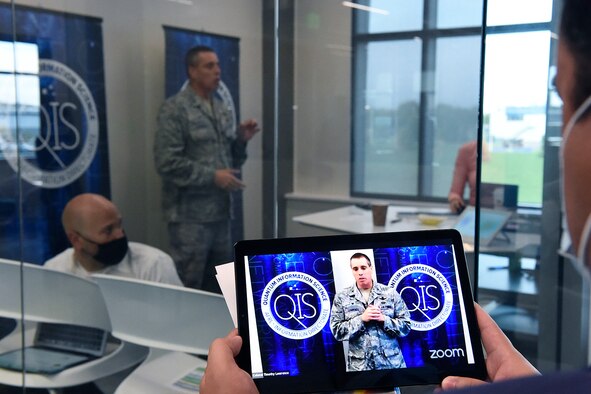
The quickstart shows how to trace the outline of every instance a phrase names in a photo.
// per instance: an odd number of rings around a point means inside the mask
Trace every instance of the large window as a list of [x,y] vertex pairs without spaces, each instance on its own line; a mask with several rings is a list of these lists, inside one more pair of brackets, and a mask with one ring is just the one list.
[[[481,73],[481,30],[483,1],[466,0],[400,1],[367,1],[368,10],[354,10],[353,44],[354,56],[352,167],[351,195],[428,200],[444,200],[449,192],[456,155],[461,144],[478,139],[478,116]],[[521,205],[539,206],[541,202],[548,71],[550,51],[550,23],[552,15],[552,1],[521,1],[488,0],[488,10],[484,78],[483,149],[487,149],[482,174],[483,182],[516,184],[520,186],[519,201]]]
[[552,5],[552,0],[535,1],[529,0],[513,1],[496,0],[490,1],[487,23],[486,60],[484,67],[484,140],[490,153],[490,160],[483,161],[482,174],[483,182],[514,184],[519,186],[519,203],[523,206],[541,206],[542,196],[544,157],[544,142],[546,134],[547,102],[549,81]]
[[356,11],[354,17],[354,36],[353,40],[355,59],[353,103],[354,129],[353,138],[352,195],[430,199],[446,197],[450,186],[457,149],[464,142],[476,139],[478,126],[479,73],[482,2],[476,1],[435,1],[370,1],[368,5],[385,13]]

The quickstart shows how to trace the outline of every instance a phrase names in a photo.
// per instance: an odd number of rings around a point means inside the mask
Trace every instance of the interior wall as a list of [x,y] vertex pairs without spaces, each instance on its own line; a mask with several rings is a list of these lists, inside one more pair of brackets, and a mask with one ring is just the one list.
[[[155,170],[152,153],[157,113],[164,99],[164,25],[240,38],[240,98],[241,118],[255,118],[262,122],[262,10],[260,1],[243,2],[238,0],[188,0],[184,1],[162,0],[62,0],[24,1],[15,4],[102,18],[103,22],[103,35],[111,188],[112,198],[123,214],[125,227],[130,239],[151,244],[166,250],[168,246],[166,227],[160,206],[161,196],[161,181]],[[259,238],[262,233],[262,181],[261,138],[259,134],[250,142],[248,148],[249,158],[243,168],[243,178],[247,186],[244,193],[245,238]]]

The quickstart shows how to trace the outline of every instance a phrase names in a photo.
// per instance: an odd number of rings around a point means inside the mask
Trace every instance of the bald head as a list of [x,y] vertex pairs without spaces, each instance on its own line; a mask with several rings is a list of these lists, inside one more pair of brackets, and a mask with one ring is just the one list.
[[68,236],[72,233],[78,233],[88,237],[96,236],[105,226],[120,225],[121,216],[118,210],[114,204],[103,196],[96,194],[87,193],[76,196],[68,202],[64,209],[62,216],[62,223],[65,231]]
[[[77,196],[70,200],[65,207],[62,216],[62,223],[67,236],[74,250],[75,261],[89,272],[99,270],[108,265],[118,264],[127,252],[127,240],[123,229],[121,216],[116,206],[105,197],[95,194],[86,193]],[[109,244],[111,249],[100,250]],[[112,243],[123,238],[123,243]],[[118,248],[113,251],[113,245]],[[113,260],[114,252],[116,256]]]

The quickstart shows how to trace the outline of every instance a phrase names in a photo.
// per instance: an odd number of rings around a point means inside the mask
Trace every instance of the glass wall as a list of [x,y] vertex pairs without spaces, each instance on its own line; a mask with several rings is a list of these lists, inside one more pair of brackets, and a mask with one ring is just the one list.
[[[218,45],[223,82],[229,92],[237,119],[257,118],[263,130],[248,143],[248,158],[239,175],[247,187],[234,197],[234,240],[455,227],[464,219],[467,257],[475,296],[529,360],[545,372],[582,367],[588,363],[588,292],[575,269],[557,255],[561,231],[558,159],[561,103],[551,85],[555,72],[556,33],[560,0],[371,0],[351,2],[336,0],[251,1],[221,0],[156,0],[58,1],[0,0],[0,269],[0,355],[35,344],[41,331],[79,326],[110,332],[109,317],[100,295],[92,281],[58,286],[42,266],[46,261],[71,246],[61,224],[62,209],[71,198],[83,192],[99,193],[112,200],[120,210],[127,238],[170,252],[167,225],[162,209],[162,181],[155,168],[153,149],[159,110],[166,97],[179,91],[185,82],[184,51],[194,44]],[[148,354],[131,343],[125,368],[108,363],[110,372],[84,380],[69,379],[83,374],[22,372],[22,368],[0,367],[0,392],[30,388],[86,387],[111,393]],[[368,205],[376,202],[389,204],[387,226],[373,227]],[[454,191],[467,207],[461,216],[450,210],[449,195]],[[125,340],[107,336],[108,354],[115,354]],[[402,393],[432,392],[433,387],[403,388]],[[419,215],[435,218],[436,225],[421,223]],[[455,176],[462,164],[467,168],[463,177]],[[15,360],[30,366],[33,358]],[[457,177],[458,192],[451,187]]]
[[450,11],[444,4],[429,1],[409,3],[405,2],[371,2],[374,12],[361,11],[354,13],[353,52],[355,67],[352,77],[355,88],[352,92],[353,107],[352,173],[351,196],[400,197],[422,200],[444,200],[448,195],[457,149],[465,142],[476,139],[478,124],[478,102],[480,86],[480,67],[481,21],[474,17],[480,14],[457,12],[453,20],[445,13]]
[[[67,202],[81,193],[96,193],[111,199],[122,215],[124,231],[131,243],[142,243],[169,253],[168,232],[162,209],[162,181],[155,168],[153,151],[158,112],[165,99],[181,90],[186,79],[184,56],[187,49],[198,44],[210,45],[218,51],[222,72],[222,79],[237,119],[256,118],[262,125],[262,14],[262,2],[242,7],[231,1],[85,1],[79,2],[2,0],[0,6],[0,238],[0,392],[20,392],[24,385],[28,390],[69,388],[75,392],[113,392],[147,356],[148,348],[108,333],[114,329],[102,295],[94,282],[82,279],[63,282],[64,274],[44,269],[44,263],[72,246],[62,226],[62,213]],[[248,144],[248,160],[239,173],[246,187],[243,193],[235,195],[236,205],[234,230],[237,238],[260,238],[262,234],[262,138],[258,136]],[[19,351],[22,347],[48,344],[69,347],[71,335],[75,335],[77,347],[86,338],[100,353],[77,358],[65,356],[49,369],[40,370],[38,362],[46,355],[33,350]],[[192,355],[187,364],[175,371],[176,377],[162,379],[161,384],[167,386],[182,378],[198,364]],[[138,308],[128,307],[131,320],[142,317],[133,314]],[[197,390],[196,382],[185,379],[190,389]]]
[[[293,138],[293,167],[278,175],[284,193],[278,196],[278,205],[287,207],[277,234],[292,236],[439,228],[426,226],[417,219],[417,213],[436,215],[448,210],[455,174],[462,162],[474,178],[464,175],[458,192],[467,206],[464,214],[443,220],[439,227],[463,227],[465,239],[475,250],[467,253],[477,298],[517,346],[540,370],[549,371],[586,365],[586,350],[588,327],[586,292],[572,267],[557,254],[561,232],[558,185],[558,151],[561,105],[551,85],[555,70],[556,32],[561,1],[534,2],[490,0],[486,2],[442,0],[434,1],[369,1],[348,3],[293,1],[295,69],[278,73],[280,84],[293,78],[293,95],[289,89],[279,91],[279,108],[293,108],[293,132],[285,138],[281,112],[277,132],[280,147],[290,145]],[[388,220],[385,227],[371,226],[370,202],[388,202]],[[477,185],[470,194],[469,182]],[[574,324],[565,323],[565,313]],[[288,181],[280,178],[289,171]]]

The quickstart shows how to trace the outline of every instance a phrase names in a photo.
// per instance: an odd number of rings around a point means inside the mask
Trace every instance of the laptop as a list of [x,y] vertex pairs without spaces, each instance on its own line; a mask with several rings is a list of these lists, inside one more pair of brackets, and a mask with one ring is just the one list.
[[102,329],[65,324],[39,323],[37,329],[33,346],[0,354],[0,368],[39,374],[55,374],[73,366],[95,359],[104,355],[106,347],[108,333]]
[[[484,246],[490,245],[507,223],[514,212],[507,210],[497,210],[486,208],[480,208],[480,244]],[[476,229],[475,218],[475,208],[469,205],[460,215],[454,227],[460,232],[464,241],[474,245],[475,227]]]
[[518,185],[508,184],[484,183],[480,183],[480,201],[481,207],[495,209],[499,209],[516,210],[518,202]]

